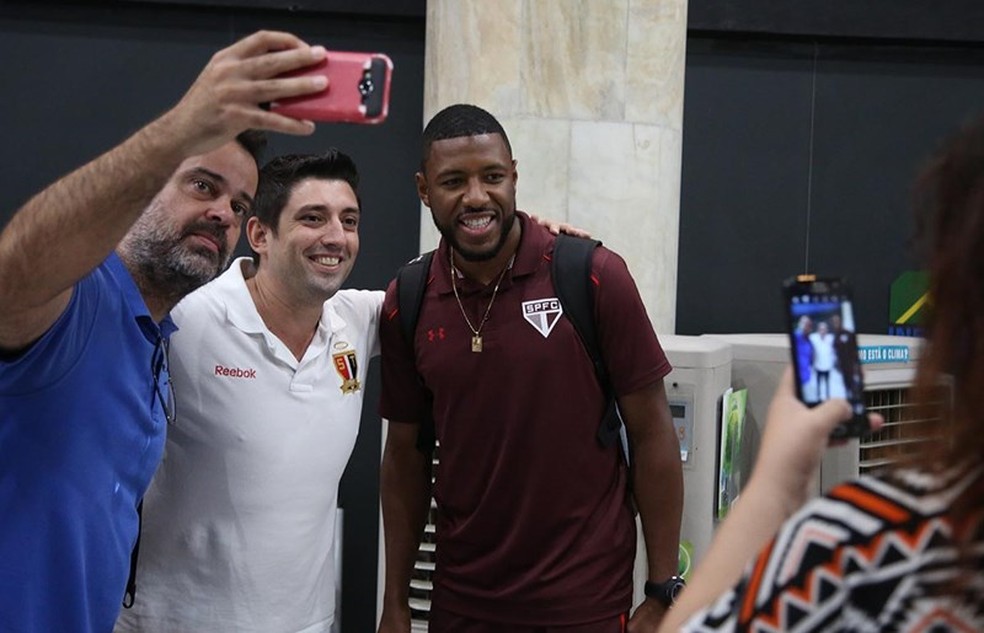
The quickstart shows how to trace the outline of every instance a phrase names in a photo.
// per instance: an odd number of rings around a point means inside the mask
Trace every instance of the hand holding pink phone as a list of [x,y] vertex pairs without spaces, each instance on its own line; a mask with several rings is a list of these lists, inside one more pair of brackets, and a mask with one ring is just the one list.
[[325,59],[319,63],[283,76],[324,75],[329,79],[328,87],[323,92],[276,101],[270,104],[270,110],[290,117],[315,121],[342,122],[373,124],[383,122],[388,114],[390,83],[393,65],[389,57],[381,53],[328,51]]

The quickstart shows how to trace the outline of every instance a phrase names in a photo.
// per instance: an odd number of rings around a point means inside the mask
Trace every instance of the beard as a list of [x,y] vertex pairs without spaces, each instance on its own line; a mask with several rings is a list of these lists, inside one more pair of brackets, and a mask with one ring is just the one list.
[[448,226],[440,224],[432,213],[432,220],[443,238],[455,252],[468,262],[483,262],[491,260],[496,257],[505,245],[516,218],[515,212],[503,218],[499,238],[492,248],[485,250],[476,250],[462,245],[456,237],[454,221]]
[[[228,264],[231,254],[224,228],[211,222],[200,220],[180,228],[164,223],[160,219],[164,214],[147,212],[135,223],[121,245],[121,250],[128,265],[136,274],[139,287],[147,292],[176,301],[215,278]],[[193,233],[211,236],[220,247],[217,253],[204,247],[187,244],[183,239]]]

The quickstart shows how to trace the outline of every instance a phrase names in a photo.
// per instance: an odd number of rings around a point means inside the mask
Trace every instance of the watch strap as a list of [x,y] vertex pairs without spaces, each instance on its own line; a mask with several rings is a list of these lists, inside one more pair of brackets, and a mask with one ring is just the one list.
[[669,607],[674,604],[680,592],[686,585],[685,581],[682,577],[674,575],[662,582],[658,583],[647,580],[644,587],[644,592],[647,597],[653,598],[659,600],[664,606]]

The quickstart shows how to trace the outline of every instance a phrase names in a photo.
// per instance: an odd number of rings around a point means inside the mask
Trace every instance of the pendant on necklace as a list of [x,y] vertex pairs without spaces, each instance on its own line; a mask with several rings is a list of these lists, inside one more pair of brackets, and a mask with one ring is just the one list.
[[479,353],[483,351],[483,338],[479,335],[474,335],[471,340],[471,351],[475,353]]

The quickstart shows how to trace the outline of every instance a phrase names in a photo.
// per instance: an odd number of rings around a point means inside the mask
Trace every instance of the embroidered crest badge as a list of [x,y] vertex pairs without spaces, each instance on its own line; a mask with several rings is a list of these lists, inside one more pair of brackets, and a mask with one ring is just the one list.
[[337,372],[342,380],[342,384],[340,388],[343,394],[353,393],[359,390],[361,386],[357,378],[358,363],[356,351],[352,349],[332,354],[333,363]]
[[559,300],[555,297],[523,302],[521,306],[525,320],[529,323],[546,339],[563,313],[563,309]]

